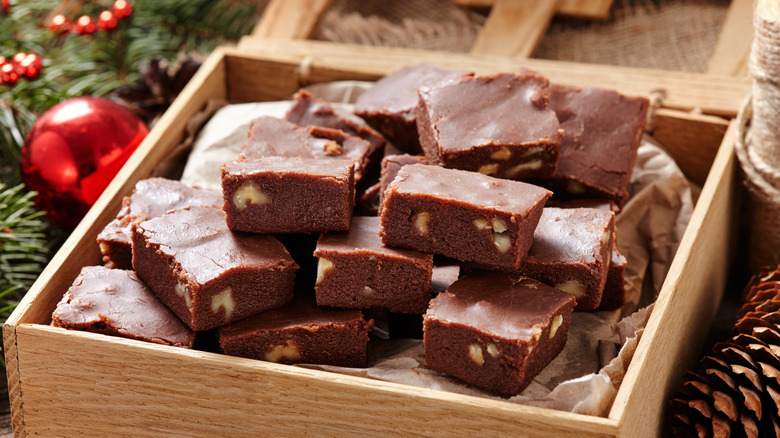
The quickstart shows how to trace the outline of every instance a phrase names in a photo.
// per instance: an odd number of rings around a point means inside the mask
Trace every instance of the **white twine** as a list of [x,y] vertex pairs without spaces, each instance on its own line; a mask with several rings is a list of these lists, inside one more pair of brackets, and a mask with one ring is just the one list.
[[752,95],[739,112],[739,133],[736,146],[736,152],[744,174],[744,182],[749,195],[751,217],[750,221],[749,266],[755,272],[766,266],[780,265],[780,146],[780,71],[780,3],[775,0],[758,0],[754,12],[754,37],[750,59],[750,70],[754,80]]
[[749,144],[748,153],[749,158],[756,170],[774,187],[780,187],[780,148],[777,143],[780,138],[780,81],[780,4],[775,0],[763,0],[757,2],[754,17],[754,37],[750,59],[750,70],[754,79],[753,88],[753,115],[747,140]]

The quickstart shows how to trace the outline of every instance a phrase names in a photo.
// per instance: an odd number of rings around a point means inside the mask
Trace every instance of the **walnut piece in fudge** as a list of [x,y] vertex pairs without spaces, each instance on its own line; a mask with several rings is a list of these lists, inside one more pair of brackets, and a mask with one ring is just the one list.
[[368,142],[339,130],[312,126],[304,128],[284,120],[267,116],[262,116],[251,121],[247,140],[242,146],[240,155],[241,159],[272,156],[285,157],[296,157],[326,159],[352,159],[355,163],[355,182],[359,181],[367,174],[372,158],[372,145]]
[[91,266],[83,268],[54,311],[52,317],[52,326],[93,332],[173,346],[191,348],[195,333],[179,320],[152,292],[133,271],[106,268],[101,266]]
[[517,180],[533,177],[551,176],[557,165],[562,133],[555,112],[547,107],[548,82],[546,78],[532,73],[514,74],[506,73],[492,76],[464,76],[458,80],[421,88],[419,92],[420,100],[416,111],[420,142],[428,162],[446,167],[473,171],[497,177]]
[[379,131],[399,149],[407,153],[418,154],[422,152],[420,145],[416,121],[415,109],[418,104],[418,89],[422,86],[435,84],[439,82],[457,78],[468,73],[464,71],[454,71],[426,64],[421,64],[400,69],[379,80],[358,98],[355,104],[354,113],[361,117],[370,125]]
[[350,160],[323,160],[311,158],[287,157],[261,157],[230,162],[222,166],[222,184],[227,224],[231,230],[258,233],[306,233],[349,230],[354,204],[354,163]]
[[154,217],[159,216],[170,210],[190,206],[222,205],[222,195],[219,191],[191,186],[178,181],[161,178],[150,178],[137,182],[132,195],[124,198],[122,207],[116,219],[112,220],[98,235],[97,240],[107,267],[121,269],[132,269],[132,241],[131,228],[132,224]]
[[367,346],[369,339],[368,333],[373,324],[372,320],[365,320],[360,310],[348,310],[317,307],[313,302],[306,300],[296,300],[293,304],[279,309],[271,310],[223,327],[220,334],[220,342],[225,354],[286,364],[304,363],[354,367],[365,367],[367,363]]
[[628,197],[627,189],[645,124],[649,101],[641,97],[627,97],[614,91],[595,88],[579,88],[553,84],[550,88],[549,106],[557,115],[564,132],[557,169],[551,179],[543,183],[561,196],[606,197],[622,207]]
[[220,207],[188,207],[133,225],[133,265],[137,273],[162,301],[191,328],[198,331],[216,328],[263,311],[283,306],[291,302],[297,265],[279,241],[268,235],[232,232],[227,226],[224,213]]
[[546,207],[536,228],[532,244],[527,256],[518,270],[518,274],[530,277],[571,294],[577,299],[576,310],[593,310],[599,307],[608,274],[614,242],[614,227],[615,217],[614,212],[600,209],[582,208],[565,209],[550,207]]
[[456,377],[481,388],[506,397],[517,395],[561,352],[565,345],[575,299],[571,295],[545,285],[533,279],[495,272],[487,272],[462,277],[432,301],[429,309],[424,318],[424,344],[427,367]]
[[531,246],[534,232],[546,201],[550,194],[546,189],[525,183],[495,178],[477,173],[418,164],[413,164],[402,167],[386,191],[382,212],[382,229],[381,234],[384,244],[447,256],[465,262],[474,262],[494,269],[518,269]]
[[379,237],[380,221],[379,217],[354,217],[349,231],[345,233],[330,233],[321,235],[314,255],[319,258],[315,291],[318,305],[346,308],[360,308],[381,307],[394,312],[421,314],[426,311],[430,298],[431,279],[433,263],[433,256],[415,251],[393,248],[384,245]]

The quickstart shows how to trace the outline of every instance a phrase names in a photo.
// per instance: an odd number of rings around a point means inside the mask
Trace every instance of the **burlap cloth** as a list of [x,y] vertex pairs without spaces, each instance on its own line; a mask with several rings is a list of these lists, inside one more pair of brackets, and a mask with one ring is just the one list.
[[[715,47],[730,0],[615,0],[610,19],[599,21],[555,17],[534,55],[538,58],[695,72],[704,72]],[[464,52],[470,51],[485,21],[485,13],[455,6],[452,0],[393,0],[334,0],[313,34],[313,39],[337,42]]]

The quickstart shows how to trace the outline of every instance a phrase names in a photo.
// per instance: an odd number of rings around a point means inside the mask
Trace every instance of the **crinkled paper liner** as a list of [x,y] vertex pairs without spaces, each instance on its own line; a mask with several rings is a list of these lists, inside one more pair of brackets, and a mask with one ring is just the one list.
[[[566,346],[562,353],[542,371],[522,394],[508,399],[503,399],[425,367],[423,341],[412,339],[372,341],[372,365],[364,369],[314,365],[301,366],[446,391],[492,398],[553,409],[606,417],[625,373],[689,219],[694,206],[692,187],[672,159],[649,138],[645,138],[640,146],[629,189],[631,197],[617,217],[618,248],[628,261],[625,278],[627,287],[627,303],[622,309],[608,312],[574,312]],[[249,122],[260,115],[283,117],[290,105],[289,101],[227,105],[217,111],[204,126],[196,139],[182,177],[183,182],[204,187],[220,188],[220,169],[223,163],[236,159],[247,134]],[[315,96],[333,103],[338,112],[351,117],[351,104],[369,84],[356,82],[340,82],[309,87]]]

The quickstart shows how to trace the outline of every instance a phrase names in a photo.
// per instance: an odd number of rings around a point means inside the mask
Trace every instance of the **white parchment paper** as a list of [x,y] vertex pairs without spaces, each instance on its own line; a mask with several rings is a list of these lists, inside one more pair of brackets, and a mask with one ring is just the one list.
[[[622,309],[606,312],[574,312],[566,346],[562,353],[542,371],[523,393],[507,401],[591,415],[606,416],[625,372],[693,210],[693,189],[673,160],[649,138],[644,138],[639,150],[629,189],[631,197],[617,217],[617,236],[619,250],[628,260],[625,276],[627,288],[627,303]],[[203,127],[196,139],[183,173],[182,181],[203,187],[220,188],[220,169],[223,164],[237,158],[252,119],[262,115],[283,117],[292,102],[276,102],[227,105],[216,112]],[[364,369],[303,365],[308,367],[458,393],[501,399],[482,390],[427,368],[425,364],[422,341],[411,339],[373,341],[372,365]],[[309,87],[314,96],[331,102],[339,113],[351,116],[351,103],[371,84],[356,82],[340,82]]]

